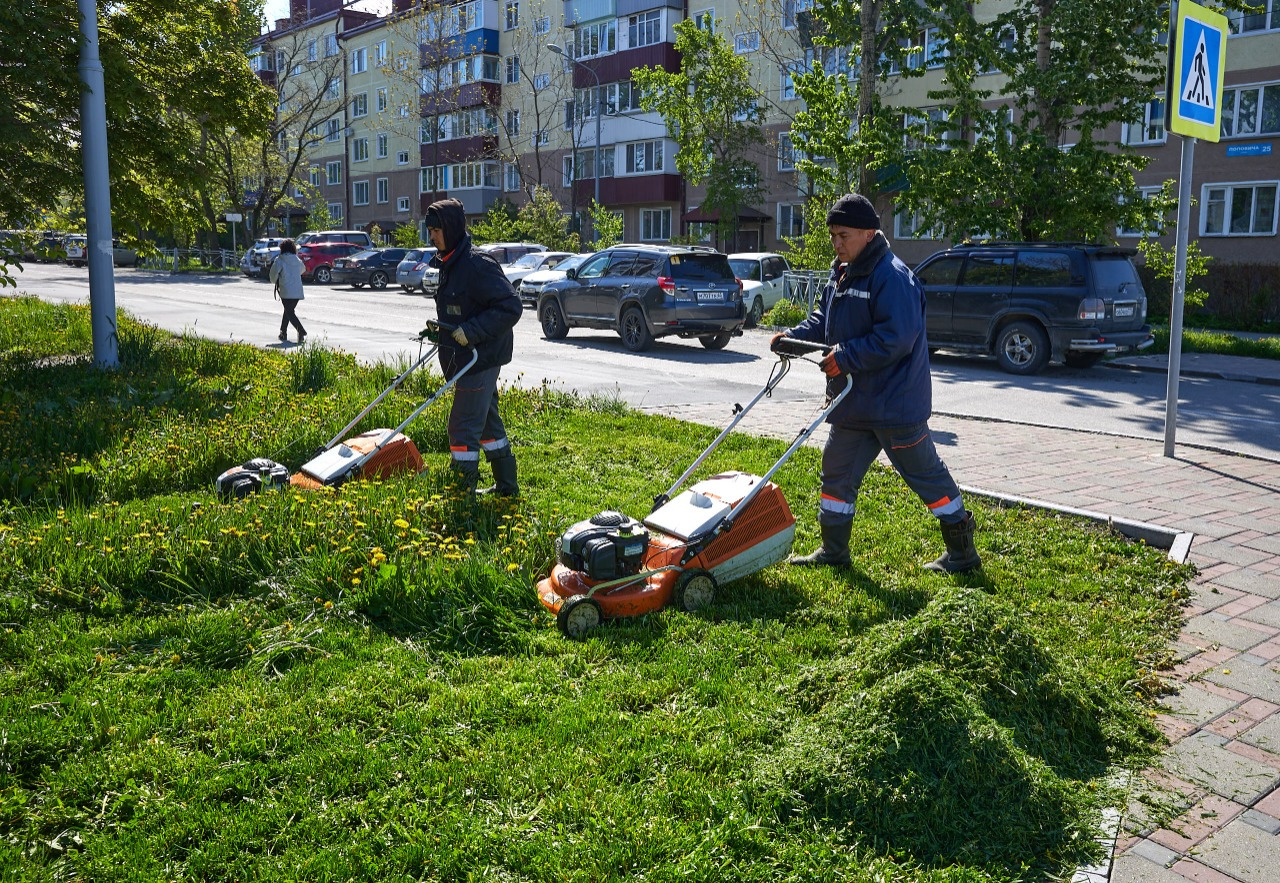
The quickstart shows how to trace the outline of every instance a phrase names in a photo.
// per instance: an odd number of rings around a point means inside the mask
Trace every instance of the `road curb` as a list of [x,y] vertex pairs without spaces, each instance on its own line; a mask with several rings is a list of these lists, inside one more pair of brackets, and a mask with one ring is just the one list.
[[[1180,371],[1180,376],[1254,383],[1270,386],[1280,386],[1280,377],[1264,377],[1218,370],[1194,369],[1188,369],[1184,367]],[[1167,367],[1138,365],[1125,363],[1102,363],[1102,367],[1113,369],[1164,374],[1168,373]]]
[[959,485],[963,493],[990,499],[1006,507],[1024,507],[1040,509],[1086,519],[1104,525],[1130,538],[1144,542],[1148,545],[1165,550],[1169,558],[1180,564],[1185,564],[1195,533],[1183,532],[1146,522],[1112,516],[1101,512],[1056,504],[1040,500],[1012,495],[972,486]]

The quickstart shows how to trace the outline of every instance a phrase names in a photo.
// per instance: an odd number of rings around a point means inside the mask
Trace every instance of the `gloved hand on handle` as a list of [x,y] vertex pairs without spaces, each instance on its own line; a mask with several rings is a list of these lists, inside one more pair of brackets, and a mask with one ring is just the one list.
[[777,352],[777,344],[788,336],[785,332],[778,332],[771,338],[770,345],[770,350],[773,352]]
[[823,356],[819,362],[819,366],[825,375],[832,378],[839,377],[843,372],[836,358],[837,349],[834,347]]
[[452,338],[459,346],[466,347],[470,344],[465,333],[461,327],[459,327],[452,331]]

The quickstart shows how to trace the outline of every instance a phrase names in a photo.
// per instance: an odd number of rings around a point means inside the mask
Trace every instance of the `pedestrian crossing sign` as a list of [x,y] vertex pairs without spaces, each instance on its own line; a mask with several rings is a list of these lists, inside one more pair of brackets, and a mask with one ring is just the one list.
[[1181,0],[1177,4],[1176,18],[1169,47],[1168,92],[1166,128],[1175,133],[1214,142],[1220,139],[1221,109],[1228,24],[1226,17],[1196,4]]

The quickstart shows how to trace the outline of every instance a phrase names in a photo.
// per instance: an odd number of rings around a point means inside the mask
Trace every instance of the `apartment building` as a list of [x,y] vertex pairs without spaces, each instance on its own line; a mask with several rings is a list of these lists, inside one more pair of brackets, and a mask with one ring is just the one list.
[[[655,242],[708,229],[714,218],[701,211],[702,189],[688,185],[674,168],[677,146],[659,115],[641,110],[630,72],[645,65],[678,71],[674,26],[687,17],[716,30],[749,62],[763,117],[764,141],[753,158],[760,170],[760,201],[739,216],[736,242],[717,243],[728,249],[775,249],[802,232],[807,183],[796,171],[789,130],[803,103],[796,97],[792,74],[817,63],[830,72],[850,72],[851,50],[813,47],[805,19],[812,0],[471,0],[442,4],[398,0],[384,17],[343,9],[342,0],[293,0],[293,19],[281,22],[260,40],[264,49],[287,40],[317,40],[317,57],[336,50],[343,58],[332,115],[320,122],[325,139],[310,152],[309,174],[335,216],[351,227],[420,225],[427,204],[445,195],[459,198],[471,216],[479,216],[500,199],[522,204],[535,186],[547,187],[568,210],[580,216],[593,197],[624,216],[624,239]],[[1276,261],[1279,166],[1273,143],[1280,134],[1280,0],[1271,0],[1265,12],[1234,16],[1228,47],[1222,142],[1198,144],[1192,187],[1194,232],[1204,254],[1230,261]],[[1181,139],[1163,132],[1163,95],[1153,95],[1145,119],[1108,134],[1152,159],[1138,182],[1151,192],[1178,174]],[[878,198],[887,233],[904,259],[914,261],[945,245],[894,211],[892,192]],[[924,78],[891,78],[882,88],[887,103],[929,114],[928,92],[942,72],[926,71]],[[1008,2],[986,0],[979,14],[995,16]],[[1136,242],[1142,231],[1116,230],[1117,242]],[[927,64],[930,33],[917,35]]]

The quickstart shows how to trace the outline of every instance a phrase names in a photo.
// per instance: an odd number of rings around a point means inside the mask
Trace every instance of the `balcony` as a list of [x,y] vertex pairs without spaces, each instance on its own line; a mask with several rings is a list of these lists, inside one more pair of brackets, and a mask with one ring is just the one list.
[[594,87],[595,81],[590,72],[582,68],[588,67],[598,75],[601,83],[606,84],[630,79],[631,71],[639,67],[659,67],[670,72],[678,72],[680,68],[680,59],[672,43],[659,43],[648,46],[621,51],[611,55],[586,60],[574,65],[574,88],[583,89]]
[[[681,197],[681,176],[674,174],[640,175],[620,177],[605,177],[600,179],[600,201],[611,208],[628,205],[649,205],[679,202]],[[595,178],[588,177],[575,181],[575,205],[587,205],[595,195]]]
[[421,96],[420,112],[425,118],[466,108],[483,106],[498,107],[501,102],[501,87],[498,83],[482,82],[474,82]]
[[497,135],[485,135],[452,139],[433,143],[429,142],[421,145],[420,152],[421,163],[425,166],[461,162],[468,162],[497,156]]

